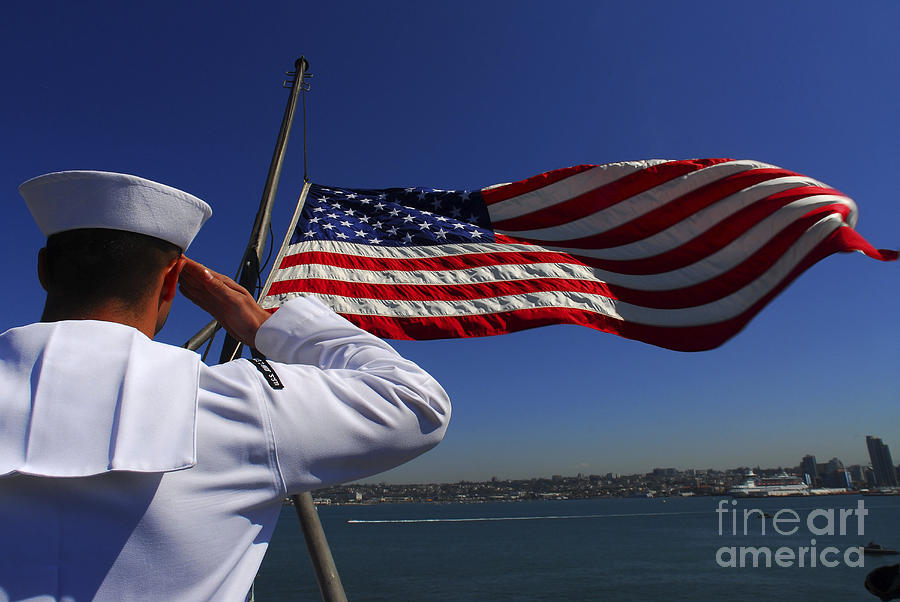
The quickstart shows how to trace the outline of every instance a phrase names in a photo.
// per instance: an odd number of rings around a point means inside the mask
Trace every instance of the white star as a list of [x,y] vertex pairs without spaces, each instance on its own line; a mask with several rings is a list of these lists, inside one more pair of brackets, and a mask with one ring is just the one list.
[[411,234],[407,233],[404,237],[404,239],[406,242],[410,243],[412,242],[412,238]]
[[391,228],[386,231],[393,236],[397,236],[396,235],[398,231],[396,227],[394,226],[391,227]]
[[425,191],[420,191],[418,195],[418,199],[420,200],[424,199],[426,195]]
[[305,237],[310,237],[314,236],[314,233],[310,231],[307,231],[303,233]]
[[460,229],[464,228],[464,224],[463,224],[459,222],[455,222],[451,225],[453,225],[454,229]]
[[364,205],[367,205],[371,203],[371,199],[365,197],[360,199],[360,203]]
[[345,233],[341,232],[337,232],[336,235],[337,238],[344,239],[348,238],[348,237]]
[[331,204],[331,206],[335,209],[340,209],[342,205],[338,202]]
[[345,212],[346,214],[350,216],[354,216],[355,215],[355,211],[352,209],[347,209]]
[[316,207],[312,210],[315,212],[321,212],[325,211],[325,208],[323,207]]
[[329,230],[333,229],[334,227],[334,225],[330,223],[326,223],[322,225],[322,228]]
[[399,215],[400,213],[400,211],[398,209],[394,208],[388,213],[392,216],[395,217]]
[[308,220],[309,223],[317,223],[321,220],[320,219],[317,215],[316,217],[313,217]]
[[415,191],[415,187],[405,188],[405,192],[410,193],[414,192]]
[[363,215],[358,218],[361,222],[366,223],[368,224],[370,217],[366,215]]
[[358,237],[365,238],[367,235],[367,233],[361,230],[358,230],[354,232]]
[[344,220],[340,222],[340,226],[341,225],[348,228],[352,225],[351,224],[349,221],[345,220]]
[[441,239],[445,239],[447,233],[441,227],[435,234],[437,238]]
[[432,215],[434,214],[428,211],[422,210],[420,212],[423,214],[428,215]]
[[360,195],[358,195],[354,193],[350,193],[352,194],[348,194],[347,197],[349,199],[353,199],[358,197]]
[[470,234],[472,238],[477,239],[481,237],[482,235],[482,233],[480,231],[476,230],[470,233]]
[[335,213],[331,213],[326,216],[332,219],[336,219],[339,218],[339,215]]
[[422,230],[430,230],[431,224],[428,223],[428,222],[424,222],[420,224],[419,225],[419,229]]
[[376,229],[380,229],[383,227],[383,223],[381,221],[377,221],[371,225]]
[[382,209],[386,206],[384,203],[378,202],[373,207],[380,211]]
[[381,239],[377,238],[373,238],[370,242],[372,244],[379,244],[382,242]]
[[449,218],[445,217],[447,216],[440,215],[435,217],[436,220],[443,222],[449,221]]
[[404,215],[403,221],[407,223],[411,222],[414,220],[414,216],[410,215],[406,215],[405,217]]

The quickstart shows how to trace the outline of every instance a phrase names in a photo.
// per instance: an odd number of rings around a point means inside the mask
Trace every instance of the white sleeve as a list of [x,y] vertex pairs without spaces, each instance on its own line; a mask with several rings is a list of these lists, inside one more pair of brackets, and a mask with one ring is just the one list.
[[264,383],[266,409],[271,423],[278,470],[287,492],[292,493],[365,477],[397,466],[430,449],[442,439],[450,416],[450,401],[441,386],[428,374],[412,362],[404,359],[382,340],[358,328],[313,298],[298,298],[282,306],[257,332],[256,348],[266,354],[284,389],[276,389]]

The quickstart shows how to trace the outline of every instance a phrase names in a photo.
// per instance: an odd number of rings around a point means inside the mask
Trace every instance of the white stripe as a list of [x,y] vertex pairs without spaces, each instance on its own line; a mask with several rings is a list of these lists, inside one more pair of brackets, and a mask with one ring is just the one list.
[[308,264],[293,266],[283,270],[276,276],[276,281],[300,279],[319,279],[357,283],[395,285],[455,285],[478,284],[548,278],[559,278],[592,281],[602,280],[600,270],[584,266],[552,263],[533,263],[521,265],[504,265],[486,266],[456,270],[425,271],[387,270],[360,270]]
[[[504,200],[489,207],[491,218],[496,221],[518,217],[532,212],[541,208],[553,206],[595,189],[609,184],[630,174],[655,165],[672,162],[669,160],[657,159],[644,161],[622,162],[599,165],[543,187],[537,190]],[[492,186],[483,190],[488,190],[498,186]]]
[[436,258],[468,254],[499,253],[515,253],[544,250],[542,246],[521,244],[477,243],[412,246],[382,246],[334,241],[302,241],[289,247],[286,255],[292,255],[304,252],[321,252],[373,258],[394,258],[400,260]]
[[[558,307],[591,311],[620,320],[654,326],[694,326],[719,322],[739,315],[769,292],[817,245],[843,223],[839,215],[831,214],[819,221],[779,259],[767,272],[740,290],[726,297],[704,305],[680,309],[650,309],[592,294],[552,292],[503,296],[493,298],[458,301],[423,301],[362,299],[305,293],[319,298],[339,313],[401,317],[455,317],[469,315],[483,315],[520,309]],[[263,300],[263,307],[273,307],[298,294],[271,295]]]
[[[379,284],[438,285],[495,282],[533,278],[564,278],[602,281],[639,290],[653,291],[679,289],[712,279],[733,268],[757,251],[787,226],[816,206],[838,203],[849,204],[855,209],[849,198],[830,195],[816,195],[799,200],[784,206],[745,232],[725,247],[693,264],[664,273],[641,275],[623,274],[585,266],[547,262],[519,265],[497,265],[454,270],[379,270],[347,269],[317,264],[303,264],[280,270],[274,281],[310,278],[317,278]],[[439,249],[450,247],[462,253],[481,252],[498,254],[508,252],[512,246],[518,251],[564,253],[571,250],[547,247],[516,245],[476,245],[447,245],[440,247],[399,247],[410,259],[445,257],[455,253],[438,253]],[[305,250],[322,250],[327,252],[374,257],[385,257],[384,249],[374,249],[368,246],[348,243],[322,243],[323,249],[315,249],[315,243],[305,242],[291,247],[290,252]],[[589,251],[572,251],[572,255],[594,255]],[[651,256],[659,254],[650,250],[646,255]],[[391,256],[396,248],[390,248]]]

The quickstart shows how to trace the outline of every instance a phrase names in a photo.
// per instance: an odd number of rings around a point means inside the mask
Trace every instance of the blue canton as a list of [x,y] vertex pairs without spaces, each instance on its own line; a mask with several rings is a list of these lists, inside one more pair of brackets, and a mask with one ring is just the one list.
[[290,244],[306,241],[327,240],[381,246],[435,245],[480,242],[494,242],[494,234],[480,191],[451,191],[417,188],[393,188],[381,190],[353,189],[320,186],[312,184]]

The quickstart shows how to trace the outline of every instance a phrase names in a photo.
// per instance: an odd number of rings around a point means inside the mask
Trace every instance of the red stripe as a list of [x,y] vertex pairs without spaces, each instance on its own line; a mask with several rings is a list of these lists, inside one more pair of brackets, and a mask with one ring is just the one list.
[[588,216],[617,204],[662,184],[713,165],[731,161],[727,159],[708,159],[710,160],[673,161],[648,167],[625,176],[615,181],[558,204],[542,208],[522,216],[493,222],[494,229],[511,232],[558,226]]
[[583,261],[565,253],[536,251],[532,252],[522,252],[470,253],[427,258],[403,259],[392,257],[372,257],[315,251],[305,251],[284,257],[279,267],[281,269],[307,264],[318,264],[350,269],[377,271],[395,270],[400,271],[438,271],[455,270],[502,265],[524,265],[536,263],[551,263],[584,265]]
[[495,203],[539,189],[595,167],[597,165],[579,165],[566,168],[559,169],[544,173],[527,179],[482,190],[482,198],[488,206]]
[[606,283],[598,280],[585,280],[554,278],[540,278],[525,280],[513,280],[482,283],[438,285],[420,285],[346,282],[337,280],[311,278],[305,279],[279,281],[272,284],[269,295],[296,292],[310,292],[354,298],[386,300],[415,301],[461,301],[540,292],[567,292],[593,294],[614,298]]
[[896,261],[900,255],[897,250],[880,249],[876,249],[857,232],[850,227],[841,228],[837,235],[845,251],[852,251],[857,250],[862,252],[869,257],[883,261]]

